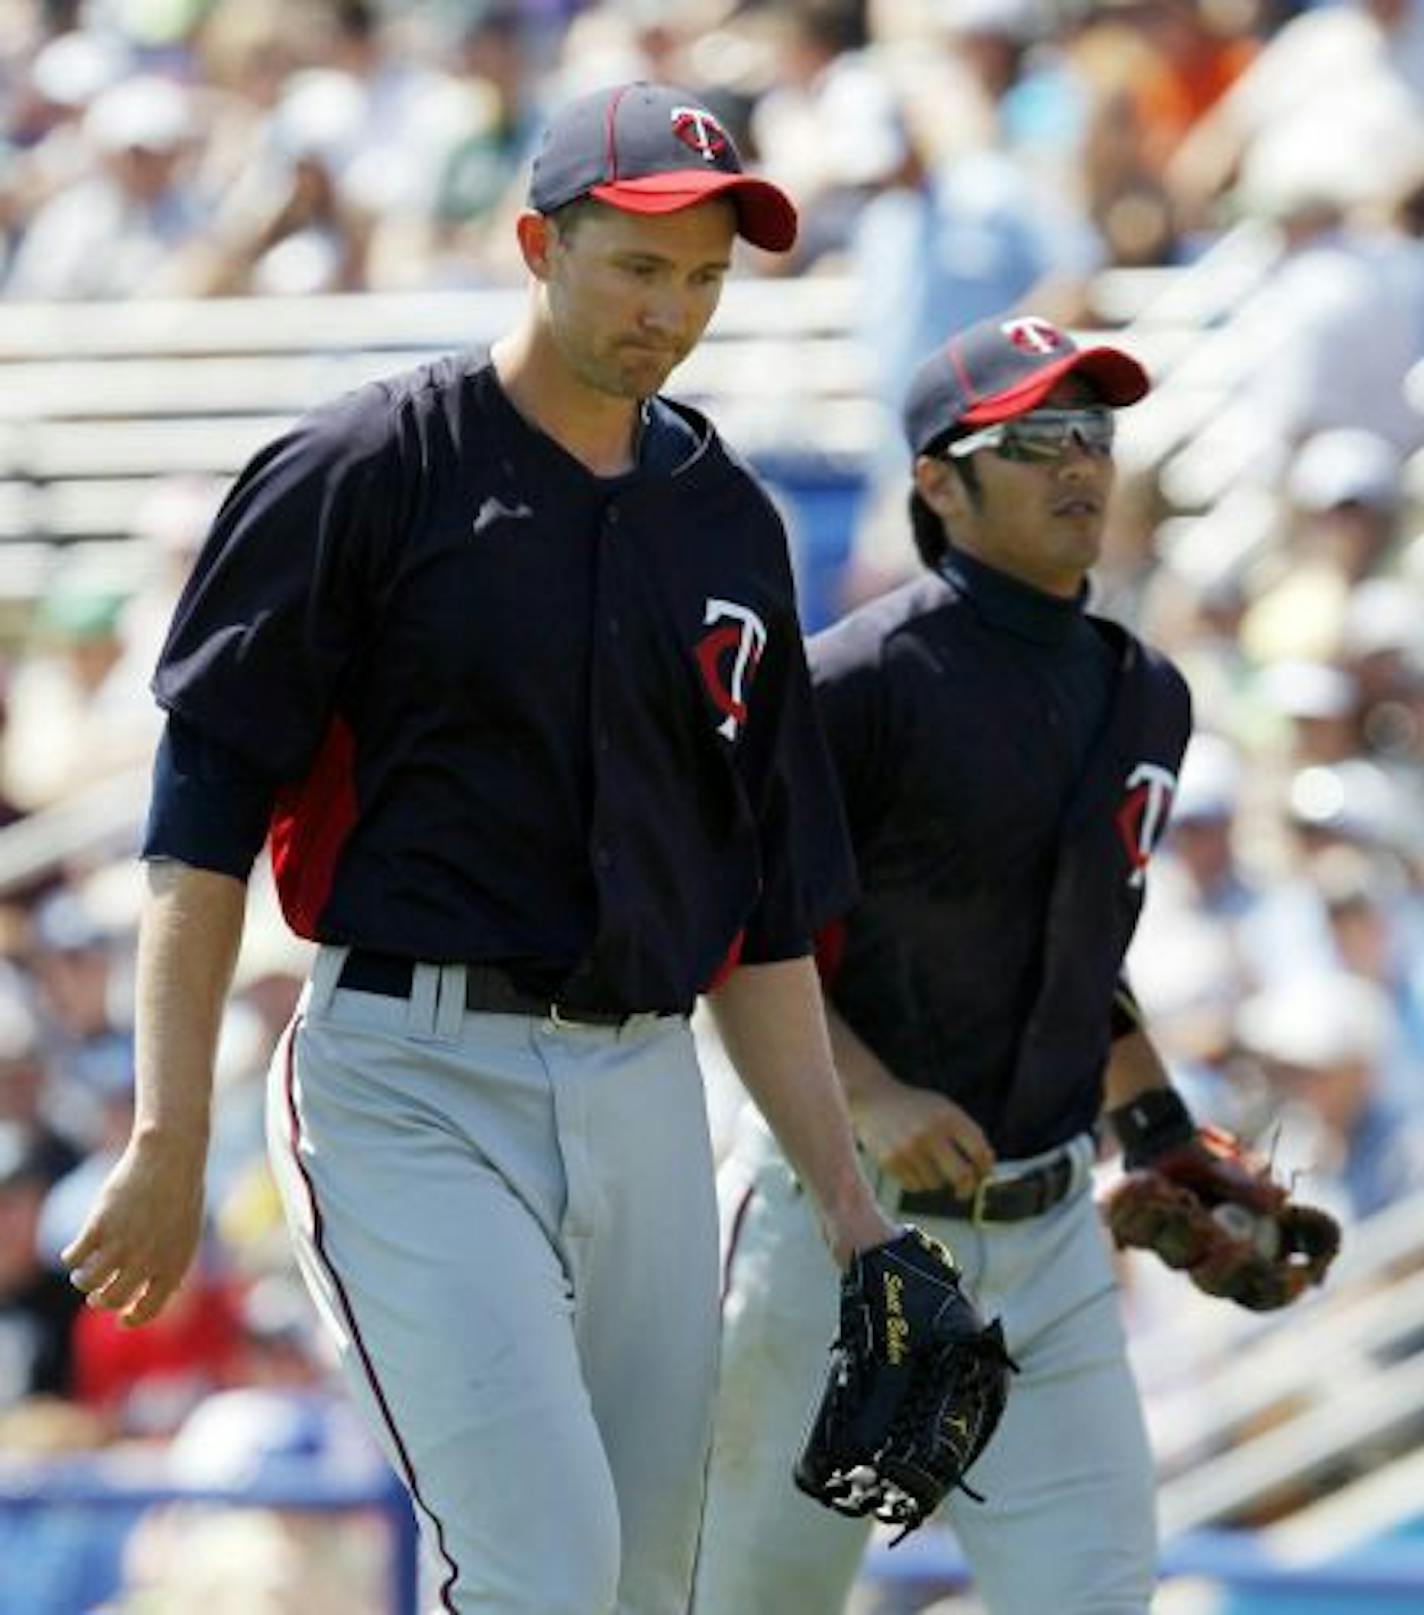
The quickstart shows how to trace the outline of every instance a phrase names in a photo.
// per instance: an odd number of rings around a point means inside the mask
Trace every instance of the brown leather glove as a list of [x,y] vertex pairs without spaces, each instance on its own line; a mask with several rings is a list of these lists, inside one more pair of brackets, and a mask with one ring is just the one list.
[[1297,1204],[1284,1187],[1273,1180],[1267,1162],[1248,1152],[1230,1133],[1211,1127],[1196,1129],[1179,1097],[1156,1090],[1111,1115],[1126,1148],[1128,1170],[1105,1198],[1102,1210],[1117,1247],[1152,1250],[1170,1267],[1183,1269],[1201,1290],[1259,1312],[1283,1307],[1323,1280],[1340,1247],[1340,1229],[1334,1217],[1320,1208]]

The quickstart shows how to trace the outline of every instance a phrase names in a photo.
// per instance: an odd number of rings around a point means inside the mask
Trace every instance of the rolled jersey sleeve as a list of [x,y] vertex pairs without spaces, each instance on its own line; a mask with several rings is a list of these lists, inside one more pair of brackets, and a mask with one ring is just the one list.
[[277,783],[251,767],[245,759],[171,714],[156,752],[151,799],[141,852],[144,859],[170,859],[245,881],[266,839]]
[[301,777],[324,736],[343,677],[368,633],[382,555],[393,527],[392,506],[401,485],[398,445],[385,392],[373,386],[314,412],[260,452],[238,478],[221,509],[178,604],[152,685],[158,703],[268,777],[284,782]]

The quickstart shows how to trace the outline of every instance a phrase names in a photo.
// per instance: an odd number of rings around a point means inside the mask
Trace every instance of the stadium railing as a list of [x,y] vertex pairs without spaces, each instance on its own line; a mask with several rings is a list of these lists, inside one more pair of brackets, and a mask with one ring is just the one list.
[[[179,1504],[290,1510],[312,1513],[376,1512],[388,1524],[389,1545],[383,1602],[390,1615],[416,1615],[418,1594],[417,1539],[412,1515],[398,1485],[339,1484],[298,1461],[270,1470],[261,1483],[243,1487],[175,1487],[128,1475],[110,1462],[66,1460],[60,1464],[0,1472],[0,1529],[13,1528],[17,1518],[48,1510],[136,1520],[145,1510]],[[1234,1592],[1298,1597],[1298,1602],[1270,1603],[1271,1610],[1329,1610],[1334,1615],[1390,1615],[1424,1606],[1424,1542],[1407,1538],[1379,1541],[1326,1562],[1306,1562],[1258,1533],[1201,1529],[1167,1539],[1159,1564],[1164,1581],[1197,1580]],[[862,1569],[861,1584],[883,1589],[904,1601],[902,1608],[970,1586],[966,1565],[949,1531],[932,1525],[891,1551],[881,1540],[871,1545]],[[65,1593],[48,1599],[37,1578],[29,1581],[27,1615],[75,1615],[118,1593],[97,1560],[82,1588],[70,1576]],[[0,1588],[0,1609],[11,1614]]]
[[[1313,1497],[1347,1489],[1373,1470],[1410,1455],[1424,1424],[1424,1200],[1424,1190],[1393,1204],[1353,1228],[1327,1286],[1285,1314],[1263,1315],[1206,1344],[1178,1327],[1150,1346],[1153,1356],[1175,1351],[1182,1367],[1179,1403],[1160,1402],[1154,1432],[1164,1526],[1174,1531],[1228,1522],[1249,1513],[1279,1513],[1282,1498],[1299,1503],[1303,1486]],[[1359,1522],[1358,1536],[1421,1514],[1420,1491],[1411,1487],[1389,1511],[1377,1497],[1372,1520]],[[1330,1546],[1345,1545],[1337,1528]]]
[[[1203,1529],[1166,1542],[1158,1565],[1163,1581],[1194,1580],[1231,1593],[1266,1595],[1273,1615],[1310,1611],[1318,1615],[1401,1615],[1424,1608],[1424,1542],[1410,1539],[1373,1544],[1367,1554],[1342,1559],[1330,1564],[1298,1565],[1285,1560],[1254,1533]],[[924,1602],[971,1586],[966,1564],[948,1531],[929,1527],[895,1548],[873,1543],[862,1568],[862,1583],[898,1596],[901,1608],[912,1609]]]
[[[395,1479],[354,1482],[335,1480],[319,1466],[296,1459],[264,1463],[262,1480],[241,1486],[176,1486],[112,1456],[29,1463],[5,1462],[0,1468],[0,1528],[9,1570],[0,1577],[0,1615],[83,1615],[107,1605],[122,1589],[122,1543],[146,1511],[174,1505],[269,1509],[320,1515],[376,1514],[387,1529],[385,1591],[379,1596],[388,1615],[418,1615],[418,1537],[407,1497]],[[68,1551],[46,1584],[43,1563],[25,1541],[25,1521],[41,1514],[79,1520],[78,1533],[66,1535]]]
[[[152,478],[179,473],[229,475],[300,411],[329,396],[442,353],[485,345],[511,323],[524,294],[491,289],[478,292],[98,304],[0,304],[0,539],[125,538]],[[830,278],[789,283],[738,282],[730,287],[709,338],[677,372],[675,392],[695,400],[716,399],[719,424],[750,455],[767,448],[851,455],[869,439],[859,355],[849,335],[848,283]]]
[[[153,478],[187,472],[227,477],[299,412],[326,397],[443,352],[483,346],[513,321],[525,294],[518,290],[104,303],[0,303],[0,542],[126,539]],[[730,285],[706,339],[673,376],[670,391],[711,407],[722,430],[745,454],[858,471],[883,424],[865,393],[867,363],[854,335],[856,284],[834,274],[787,280],[736,280]],[[1217,406],[1223,367],[1239,362],[1235,344],[1201,340],[1263,278],[1275,250],[1272,236],[1241,225],[1184,268],[1104,271],[1093,284],[1095,314],[1148,363],[1160,381],[1149,407],[1135,413],[1126,446],[1155,461],[1177,451]],[[15,580],[27,576],[11,548],[7,571]]]
[[[136,526],[156,480],[182,474],[226,480],[266,441],[318,401],[446,351],[482,347],[510,324],[525,294],[517,289],[477,291],[75,304],[0,302],[0,631],[44,595],[62,566],[89,563],[120,591],[152,562]],[[806,627],[821,628],[840,607],[839,578],[854,539],[868,454],[894,429],[866,393],[867,363],[855,334],[856,284],[830,273],[791,280],[736,280],[730,286],[706,339],[672,378],[669,391],[710,409],[724,434],[763,474],[789,521]],[[1120,457],[1130,467],[1192,454],[1194,435],[1211,428],[1226,378],[1240,361],[1239,342],[1203,340],[1264,277],[1275,247],[1269,234],[1241,225],[1186,267],[1106,270],[1092,284],[1092,316],[1148,364],[1159,382],[1149,406],[1124,423]],[[1262,523],[1237,510],[1217,530],[1235,544],[1254,542]]]

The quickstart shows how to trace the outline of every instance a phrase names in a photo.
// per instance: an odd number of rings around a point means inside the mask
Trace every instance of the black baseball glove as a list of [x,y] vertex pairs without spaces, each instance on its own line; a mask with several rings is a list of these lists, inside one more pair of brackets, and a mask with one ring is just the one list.
[[793,1474],[797,1487],[826,1506],[851,1517],[868,1515],[902,1527],[899,1540],[929,1517],[950,1489],[964,1486],[963,1477],[989,1441],[1005,1408],[1011,1364],[998,1320],[988,1326],[962,1287],[948,1251],[916,1228],[908,1228],[900,1237],[855,1256],[842,1278],[839,1331],[832,1345],[829,1376]]

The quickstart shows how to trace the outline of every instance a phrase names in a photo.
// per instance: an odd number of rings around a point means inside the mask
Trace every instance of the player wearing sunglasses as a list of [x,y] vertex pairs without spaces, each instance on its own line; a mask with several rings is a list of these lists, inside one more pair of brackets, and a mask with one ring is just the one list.
[[1124,366],[1136,363],[1119,350],[1105,348],[1075,352],[1078,364],[1047,378],[1042,392],[975,401],[962,389],[969,372],[944,349],[921,368],[906,411],[923,419],[915,456],[911,517],[917,540],[933,565],[951,542],[962,551],[1054,596],[1074,596],[1098,555],[1113,476],[1114,408],[1142,395]]
[[[1147,1615],[1154,1579],[1152,1467],[1125,1349],[1108,1249],[1090,1189],[1098,1119],[1139,1109],[1180,1122],[1183,1115],[1119,976],[1190,724],[1188,693],[1177,670],[1122,629],[1086,610],[1087,575],[1099,552],[1111,486],[1114,412],[1144,396],[1149,381],[1136,360],[1115,347],[1082,348],[1044,320],[1001,318],[961,331],[918,370],[903,415],[914,467],[909,511],[924,573],[812,639],[808,655],[860,873],[860,900],[818,939],[834,1049],[859,1137],[888,1209],[919,1220],[950,1245],[989,1316],[999,1315],[1016,1364],[1003,1421],[967,1479],[985,1501],[953,1493],[943,1505],[988,1611],[1004,1615]],[[722,1378],[694,1607],[699,1615],[835,1615],[844,1608],[866,1535],[795,1493],[783,1454],[798,1442],[824,1369],[827,1265],[808,1202],[768,1133],[749,1113],[719,1182],[725,1240]]]
[[1099,457],[1111,454],[1115,433],[1115,418],[1107,407],[1095,405],[1082,408],[1040,408],[948,443],[946,452],[953,458],[964,458],[981,449],[992,449],[999,457],[1020,463],[1053,463],[1065,457],[1075,441],[1085,452]]

